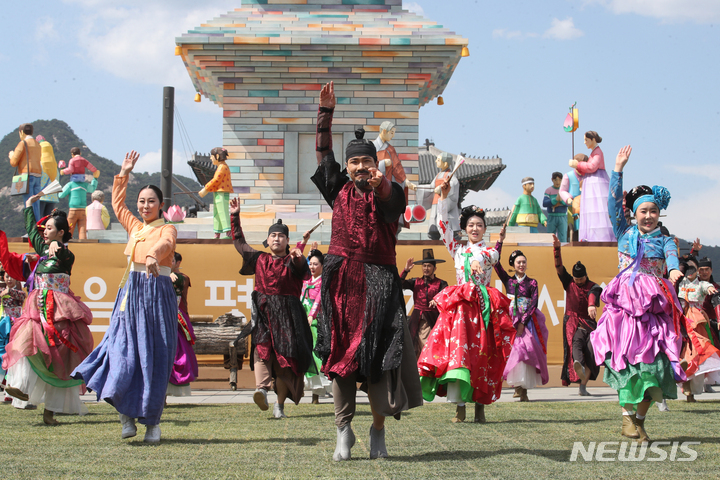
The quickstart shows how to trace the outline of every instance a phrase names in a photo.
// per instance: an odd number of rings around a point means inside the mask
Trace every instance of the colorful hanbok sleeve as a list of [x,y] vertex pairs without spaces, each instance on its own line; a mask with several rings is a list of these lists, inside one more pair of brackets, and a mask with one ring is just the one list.
[[121,176],[114,176],[114,180],[112,194],[112,206],[116,216],[123,227],[129,234],[135,229],[142,228],[142,223],[130,212],[125,203],[128,183],[129,179],[129,175]]
[[510,293],[509,288],[509,283],[510,277],[505,270],[500,262],[495,262],[494,267],[495,271],[503,285],[504,285],[507,292]]
[[309,312],[308,313],[308,318],[316,318],[318,309],[319,309],[321,302],[321,294],[318,294],[315,299],[313,304]]
[[24,302],[27,295],[24,291],[16,289],[10,289],[9,291],[9,295],[11,298],[13,302],[14,306],[22,306],[23,302]]
[[699,284],[699,288],[702,300],[704,302],[705,297],[709,294],[708,290],[713,286],[710,282],[704,281],[700,281]]
[[611,175],[610,182],[608,202],[608,212],[613,228],[615,236],[619,241],[621,237],[629,227],[626,220],[623,207],[623,201],[624,197],[623,190],[623,176],[622,172],[613,171]]
[[530,293],[529,301],[527,307],[520,317],[519,321],[527,326],[530,321],[532,321],[532,317],[535,313],[537,309],[538,303],[538,285],[536,279],[530,279],[529,283]]
[[0,230],[0,264],[2,264],[7,273],[13,278],[19,281],[25,281],[25,278],[23,274],[23,256],[14,252],[10,252],[6,235],[4,231]]
[[44,240],[37,227],[36,220],[32,207],[28,207],[24,209],[25,223],[25,229],[28,234],[29,240],[34,249],[38,254],[42,255],[46,246]]
[[679,270],[679,265],[678,248],[674,241],[671,237],[663,237],[663,248],[665,256],[666,262],[666,267],[668,273],[672,270]]

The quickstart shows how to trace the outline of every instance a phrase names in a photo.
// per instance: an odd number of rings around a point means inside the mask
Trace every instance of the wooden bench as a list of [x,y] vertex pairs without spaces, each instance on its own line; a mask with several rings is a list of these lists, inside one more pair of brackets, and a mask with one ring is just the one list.
[[248,345],[249,335],[237,342],[239,336],[243,331],[247,332],[249,328],[248,321],[244,316],[235,316],[228,313],[213,320],[212,315],[190,315],[190,320],[193,325],[195,336],[194,350],[196,355],[223,355],[226,360],[225,365],[229,366],[230,372],[229,382],[231,390],[235,391],[237,387],[237,370],[242,367],[242,359],[248,355],[249,351]]

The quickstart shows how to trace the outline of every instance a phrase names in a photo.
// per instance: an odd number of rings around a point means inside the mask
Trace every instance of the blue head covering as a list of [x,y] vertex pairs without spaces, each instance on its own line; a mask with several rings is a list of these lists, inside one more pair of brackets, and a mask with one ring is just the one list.
[[[667,209],[671,196],[668,190],[662,186],[653,186],[652,188],[642,185],[632,189],[626,196],[626,205],[631,205],[634,214],[641,204],[647,202],[652,202],[661,210]],[[653,231],[646,234],[641,234],[637,225],[634,225],[628,233],[628,244],[630,257],[634,258],[634,262],[628,268],[634,266],[634,268],[629,282],[632,286],[645,250],[645,244],[650,238],[662,235],[659,227]]]
[[[666,209],[671,198],[670,193],[666,187],[656,185],[651,188],[644,186],[637,187],[632,190],[639,190],[640,195],[634,198],[632,205],[632,210],[634,214],[637,209],[642,203],[651,202],[657,205],[660,210]],[[627,195],[630,196],[632,192]]]

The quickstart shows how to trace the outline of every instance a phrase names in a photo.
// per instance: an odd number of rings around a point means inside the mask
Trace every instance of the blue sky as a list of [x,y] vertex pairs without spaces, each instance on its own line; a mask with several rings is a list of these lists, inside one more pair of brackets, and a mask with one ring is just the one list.
[[[698,236],[706,244],[720,244],[719,214],[712,208],[720,191],[720,170],[716,142],[720,128],[720,93],[717,84],[720,73],[720,0],[566,0],[532,1],[418,0],[404,5],[470,39],[471,56],[462,60],[443,96],[445,106],[429,105],[421,108],[419,141],[430,137],[440,149],[482,156],[499,155],[508,166],[491,190],[469,196],[469,201],[489,208],[508,206],[521,193],[520,178],[534,176],[538,198],[549,185],[552,171],[566,172],[571,151],[570,136],[561,127],[569,106],[578,101],[581,134],[576,136],[576,152],[586,152],[580,136],[586,129],[600,132],[607,170],[612,170],[615,154],[626,143],[635,148],[626,172],[626,184],[664,184],[674,195],[664,223],[684,239]],[[57,118],[68,122],[95,152],[119,162],[126,151],[135,148],[142,154],[142,169],[151,171],[159,169],[162,86],[176,86],[176,104],[194,148],[204,153],[221,143],[222,111],[204,98],[201,104],[193,103],[194,90],[180,59],[173,55],[174,37],[205,21],[240,5],[240,1],[142,0],[67,0],[33,2],[32,8],[3,5],[0,59],[3,114],[0,118],[0,133],[8,132],[24,121]],[[176,165],[183,166],[186,151],[176,130]],[[187,174],[186,166],[175,170]]]

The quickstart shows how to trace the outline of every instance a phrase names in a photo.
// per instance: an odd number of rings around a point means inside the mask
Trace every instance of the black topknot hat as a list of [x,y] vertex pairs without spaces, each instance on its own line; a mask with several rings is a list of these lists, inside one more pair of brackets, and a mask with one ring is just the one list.
[[349,142],[346,148],[346,160],[354,157],[363,156],[371,156],[377,163],[377,153],[376,148],[373,142],[368,140],[364,139],[365,132],[364,128],[360,127],[355,132],[356,139]]

